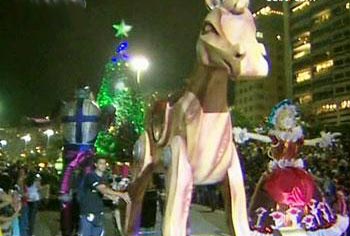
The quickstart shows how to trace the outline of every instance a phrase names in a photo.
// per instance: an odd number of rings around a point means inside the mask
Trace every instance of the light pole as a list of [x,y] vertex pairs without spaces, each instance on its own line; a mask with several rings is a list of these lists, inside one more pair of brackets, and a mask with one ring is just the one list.
[[47,137],[47,148],[49,146],[50,138],[53,134],[54,136],[54,131],[52,129],[48,129],[43,132]]
[[140,81],[141,73],[142,72],[148,69],[149,65],[149,61],[143,56],[136,56],[131,59],[131,65],[134,71],[135,70],[137,74],[137,83],[139,86]]
[[26,149],[28,142],[32,141],[31,140],[31,138],[30,134],[26,134],[26,135],[21,137],[22,141],[23,139],[25,143],[25,149]]

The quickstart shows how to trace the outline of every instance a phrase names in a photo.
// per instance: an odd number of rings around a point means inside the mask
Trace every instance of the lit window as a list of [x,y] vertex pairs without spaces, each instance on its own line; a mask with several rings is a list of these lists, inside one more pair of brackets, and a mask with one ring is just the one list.
[[299,102],[300,104],[304,104],[308,103],[312,101],[312,96],[311,94],[307,94],[305,95],[304,95],[300,97],[299,98]]
[[309,42],[310,35],[310,31],[307,31],[301,34],[300,35],[300,40]]
[[293,44],[293,58],[296,59],[300,58],[306,55],[310,54],[311,50],[310,37],[310,33],[311,32],[307,31],[299,35],[298,35],[296,40]]
[[322,113],[333,112],[337,110],[337,104],[333,103],[331,104],[327,104],[323,105],[318,109],[317,113]]
[[316,69],[316,72],[319,73],[327,71],[328,69],[334,65],[333,60],[329,60],[325,61],[315,65]]
[[271,7],[270,6],[266,6],[262,8],[252,15],[254,16],[254,17],[258,15],[283,15],[283,12],[271,9]]
[[256,37],[259,38],[263,38],[263,33],[258,31],[256,33]]
[[315,17],[315,21],[314,19],[315,24],[319,24],[329,20],[331,16],[331,12],[328,8],[327,10],[323,11],[317,15]]
[[310,5],[310,2],[308,1],[304,1],[302,2],[298,5],[293,8],[292,7],[292,12],[300,11],[304,9],[306,9],[304,8]]
[[298,53],[297,53],[293,55],[294,60],[295,59],[298,59],[303,57],[308,54],[310,54],[303,51]]
[[310,54],[311,50],[311,45],[310,43],[306,43],[304,44],[303,44],[293,49],[293,54],[294,52],[293,58],[296,59],[300,58],[306,55]]
[[340,103],[340,108],[343,109],[350,108],[350,100],[345,100]]
[[263,15],[269,15],[271,11],[271,8],[268,6],[265,7],[260,10],[260,13]]
[[306,81],[311,79],[311,70],[309,67],[308,69],[304,69],[296,72],[296,82],[299,83]]

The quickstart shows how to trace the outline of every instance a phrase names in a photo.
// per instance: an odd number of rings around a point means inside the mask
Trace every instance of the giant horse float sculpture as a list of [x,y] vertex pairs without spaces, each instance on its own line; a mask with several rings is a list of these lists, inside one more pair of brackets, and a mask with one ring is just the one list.
[[257,42],[255,25],[252,15],[248,9],[248,0],[207,0],[206,4],[209,9],[197,42],[197,64],[183,93],[175,99],[170,99],[166,103],[156,102],[150,115],[148,128],[135,145],[135,153],[140,163],[139,172],[130,187],[129,191],[132,201],[131,210],[126,223],[126,235],[132,236],[137,235],[140,223],[140,213],[145,190],[154,172],[162,166],[166,165],[166,205],[162,228],[164,236],[184,236],[190,234],[190,228],[187,224],[193,186],[221,182],[225,185],[226,207],[229,227],[236,236],[246,236],[250,235],[246,206],[246,199],[241,167],[235,146],[232,140],[232,130],[231,119],[227,102],[227,88],[228,80],[266,76],[268,72],[268,64],[265,57],[265,49],[263,45]]

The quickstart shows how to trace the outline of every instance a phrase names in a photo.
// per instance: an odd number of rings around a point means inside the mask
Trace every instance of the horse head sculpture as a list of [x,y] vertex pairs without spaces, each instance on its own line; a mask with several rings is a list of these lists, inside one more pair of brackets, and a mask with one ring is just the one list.
[[212,9],[206,17],[197,43],[197,52],[199,59],[199,63],[210,67],[225,68],[233,79],[239,76],[266,76],[268,72],[268,66],[265,58],[266,54],[264,46],[257,42],[255,24],[252,15],[246,7],[239,10],[235,10],[237,4],[233,4],[234,1],[225,1],[220,4],[217,3],[214,5],[215,0],[207,1],[208,6]]
[[126,224],[127,234],[133,236],[138,234],[142,201],[146,187],[151,179],[153,173],[163,167],[166,172],[166,206],[163,223],[163,235],[168,236],[184,236],[189,234],[189,225],[187,221],[193,186],[221,182],[225,185],[224,192],[228,223],[232,232],[239,236],[248,236],[250,233],[247,216],[245,192],[239,159],[232,138],[232,128],[231,119],[227,103],[227,80],[232,79],[267,76],[268,70],[264,47],[258,43],[255,37],[256,30],[252,15],[247,8],[248,0],[206,0],[207,5],[210,11],[206,17],[197,44],[197,51],[198,61],[194,71],[189,78],[189,83],[182,95],[167,102],[156,102],[151,112],[149,122],[145,132],[135,145],[135,155],[140,167],[136,178],[132,183],[129,190],[132,200],[131,211]]

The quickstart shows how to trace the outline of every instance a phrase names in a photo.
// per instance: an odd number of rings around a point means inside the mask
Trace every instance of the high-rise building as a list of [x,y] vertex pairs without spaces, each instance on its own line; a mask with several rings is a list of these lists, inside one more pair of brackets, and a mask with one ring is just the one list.
[[[291,63],[287,63],[286,70],[292,72],[288,79],[288,91],[291,91],[291,95],[294,100],[299,103],[303,113],[325,125],[338,125],[346,123],[350,123],[350,40],[350,0],[324,0],[308,1],[304,1],[290,1],[284,3],[284,14],[289,23],[287,25],[291,58]],[[285,51],[288,53],[288,46]]]
[[269,115],[273,106],[286,97],[284,69],[284,41],[283,18],[283,12],[272,8],[272,6],[264,6],[254,13],[255,20],[257,28],[257,38],[259,42],[264,44],[269,62],[269,75],[265,78],[257,80],[243,81],[235,81],[235,89],[234,108],[244,114],[244,116],[255,122],[252,123],[261,123],[265,117]]

